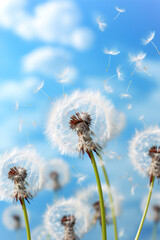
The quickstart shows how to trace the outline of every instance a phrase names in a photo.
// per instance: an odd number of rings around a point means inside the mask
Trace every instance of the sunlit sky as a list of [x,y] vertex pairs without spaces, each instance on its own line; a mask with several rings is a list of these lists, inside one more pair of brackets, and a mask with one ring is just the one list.
[[[106,164],[110,181],[124,197],[122,214],[118,219],[118,231],[124,229],[124,236],[120,239],[134,239],[141,218],[140,203],[147,191],[148,178],[143,178],[135,171],[128,157],[128,143],[135,133],[135,129],[142,130],[148,126],[160,123],[159,105],[160,101],[160,56],[152,44],[142,45],[142,39],[147,37],[151,31],[155,31],[154,43],[160,50],[160,17],[159,13],[160,5],[159,0],[136,0],[102,1],[89,0],[73,1],[64,0],[44,1],[6,0],[1,2],[0,15],[0,109],[1,120],[0,129],[0,146],[1,154],[15,147],[23,147],[28,144],[34,145],[36,149],[46,161],[52,158],[61,156],[57,149],[53,149],[44,133],[51,104],[57,99],[78,89],[100,90],[102,94],[112,101],[117,109],[125,113],[126,119],[126,126],[118,138],[111,141],[105,151],[116,151],[121,158],[107,160],[108,156],[106,154]],[[74,195],[77,189],[95,182],[92,166],[87,156],[82,160],[63,156],[70,166],[72,177],[71,181],[62,191],[60,195],[67,198]],[[46,204],[53,204],[53,193],[45,191],[38,194],[28,207],[31,219],[31,229],[42,223],[42,218],[46,208]],[[147,53],[143,65],[148,67],[147,71],[136,71],[131,77],[131,73],[135,70],[135,64],[129,61],[129,55],[136,55],[140,52]],[[87,180],[81,186],[76,183],[75,171],[71,166],[74,165],[79,172],[88,176]],[[124,75],[124,80],[118,80],[117,75],[105,83],[112,89],[112,93],[106,92],[104,84],[104,80],[109,78],[116,74],[117,66]],[[0,231],[2,239],[16,239],[12,232],[6,230],[0,218]],[[152,228],[152,224],[146,221],[142,232],[141,239],[150,239]],[[85,236],[83,240],[92,239],[100,239],[100,227],[98,226]],[[120,53],[111,57],[110,66],[106,72],[110,55],[104,54],[104,49],[118,49]],[[59,82],[59,77],[67,68],[69,81],[63,85]],[[131,186],[128,177],[133,177],[133,183],[137,185],[134,196],[131,195]],[[97,21],[97,17],[107,25],[104,31],[100,30]],[[44,80],[43,91],[50,97],[52,101],[41,91],[34,93]],[[117,14],[116,6],[126,10],[114,20]],[[0,206],[0,214],[9,204],[1,201]],[[113,239],[113,230],[111,225],[108,231],[109,239]],[[130,94],[129,98],[121,98],[120,94]],[[157,181],[154,189],[159,190]],[[127,92],[130,81],[132,82]],[[19,106],[16,110],[16,102]],[[129,104],[132,108],[128,109]]]

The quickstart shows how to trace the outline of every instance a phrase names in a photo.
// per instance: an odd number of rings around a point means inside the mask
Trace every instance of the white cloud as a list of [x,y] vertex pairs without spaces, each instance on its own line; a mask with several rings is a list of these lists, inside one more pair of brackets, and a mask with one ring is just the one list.
[[76,74],[77,76],[75,67],[69,65],[70,65],[70,60],[72,59],[72,55],[67,51],[61,48],[55,48],[51,47],[47,46],[49,47],[42,47],[34,50],[25,56],[24,56],[22,60],[22,64],[23,70],[29,73],[34,72],[57,78],[60,73],[68,66],[70,69],[70,78],[72,75],[72,81]]
[[39,39],[45,42],[53,43],[57,43],[65,45],[70,45],[80,50],[84,50],[91,46],[93,35],[91,31],[87,28],[80,25],[81,15],[78,8],[73,1],[66,0],[58,1],[50,1],[37,5],[34,9],[32,14],[26,11],[25,6],[25,0],[6,0],[1,4],[0,13],[0,25],[6,28],[12,29],[15,33],[28,40],[34,40]]
[[28,78],[27,78],[19,82],[17,81],[12,80],[5,82],[1,82],[0,85],[1,92],[0,96],[0,100],[8,101],[12,101],[25,100],[30,98],[31,94],[33,94],[36,87],[39,81],[35,78],[30,78],[32,77]]

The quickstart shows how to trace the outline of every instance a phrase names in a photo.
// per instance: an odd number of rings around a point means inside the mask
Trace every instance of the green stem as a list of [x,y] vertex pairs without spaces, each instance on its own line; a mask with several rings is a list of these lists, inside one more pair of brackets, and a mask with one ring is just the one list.
[[118,240],[118,235],[117,226],[115,212],[114,207],[113,200],[111,192],[110,185],[106,170],[104,165],[102,165],[102,169],[105,179],[109,192],[108,193],[110,204],[111,211],[112,213],[112,217],[113,221],[114,229],[115,240]]
[[30,230],[28,218],[27,212],[24,199],[23,197],[22,202],[22,206],[25,220],[26,228],[27,236],[27,240],[31,240]]
[[102,240],[107,240],[106,225],[105,209],[104,204],[102,189],[99,175],[95,159],[92,151],[90,151],[90,158],[91,156],[92,163],[94,170],[95,175],[97,183],[98,190],[100,203],[101,213],[102,231]]
[[152,236],[152,240],[156,240],[157,238],[157,232],[158,222],[154,222]]
[[135,240],[138,240],[143,226],[144,222],[148,209],[151,197],[154,184],[155,176],[154,178],[153,176],[152,181],[150,185],[150,188],[147,201],[144,212],[142,217],[141,222],[139,226],[139,228],[137,232],[137,234],[135,238]]

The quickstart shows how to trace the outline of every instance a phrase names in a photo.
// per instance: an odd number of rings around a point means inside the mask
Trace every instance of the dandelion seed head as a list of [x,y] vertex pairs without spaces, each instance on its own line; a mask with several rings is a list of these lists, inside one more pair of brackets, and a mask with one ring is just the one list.
[[[107,184],[102,184],[102,188],[104,200],[104,202],[106,209],[106,213],[107,219],[112,219],[112,215],[110,207],[109,196],[108,198],[108,193],[111,192],[113,199],[113,203],[115,211],[115,215],[118,216],[121,214],[122,204],[122,200],[124,199],[122,195],[118,193],[114,187],[109,188],[105,185]],[[86,188],[84,188],[78,191],[76,195],[77,198],[84,203],[85,206],[88,206],[89,210],[90,208],[90,213],[93,218],[94,213],[93,204],[99,201],[98,189],[96,185],[91,185]]]
[[[125,121],[124,115],[116,110],[110,101],[101,96],[100,92],[84,91],[85,92],[75,91],[69,96],[66,95],[64,98],[59,100],[53,104],[49,117],[47,125],[46,133],[51,142],[54,146],[58,146],[62,154],[77,155],[83,144],[86,148],[94,145],[104,147],[109,139],[111,139],[116,135],[123,129]],[[89,143],[89,145],[86,144]]]
[[65,223],[64,224],[68,221],[68,222],[73,224],[72,220],[76,220],[75,221],[73,228],[75,235],[80,238],[88,231],[89,223],[89,214],[88,207],[83,205],[78,199],[72,198],[67,200],[63,199],[59,201],[55,204],[48,208],[44,216],[44,221],[46,228],[49,233],[53,238],[58,240],[63,238],[66,232],[65,233],[65,228],[63,224],[61,223]]
[[117,7],[115,7],[118,12],[123,13],[125,12],[125,9],[120,8],[116,6]]
[[152,148],[155,146],[159,146],[160,144],[160,128],[157,126],[151,126],[140,132],[138,131],[137,130],[135,135],[130,142],[129,151],[129,155],[133,165],[135,166],[135,168],[139,173],[140,174],[144,176],[149,175],[149,176],[153,174],[153,175],[158,177],[160,173],[159,160],[159,154],[155,153],[154,152],[152,156],[151,154],[152,150],[157,150]]
[[148,36],[144,39],[142,39],[143,46],[144,45],[146,45],[152,41],[155,35],[155,31],[153,31],[149,33]]
[[104,54],[111,55],[117,55],[121,52],[119,50],[115,49],[108,50],[106,47],[104,50]]
[[22,207],[18,205],[19,206],[10,206],[5,209],[3,213],[2,218],[3,223],[7,229],[12,230],[16,230],[20,229],[25,228],[25,223],[23,214]]
[[12,151],[1,156],[0,180],[0,200],[3,201],[11,201],[14,199],[21,202],[22,198],[24,198],[27,200],[32,198],[40,188],[41,186],[41,179],[40,168],[41,164],[40,162],[41,160],[34,149],[30,147],[26,147],[26,148],[20,150],[16,148]]
[[[152,197],[150,203],[147,213],[146,218],[148,221],[152,221],[159,222],[160,220],[160,193],[158,192],[154,192],[153,194],[152,192]],[[144,211],[147,200],[147,196],[145,196],[142,200],[140,207],[142,212]]]
[[64,160],[59,158],[55,158],[43,164],[42,171],[42,188],[49,190],[57,190],[65,186],[70,180],[70,170],[68,165]]
[[146,58],[146,53],[145,53],[141,51],[142,52],[137,53],[137,55],[135,55],[129,54],[129,58],[131,62],[138,62],[144,60],[145,56]]

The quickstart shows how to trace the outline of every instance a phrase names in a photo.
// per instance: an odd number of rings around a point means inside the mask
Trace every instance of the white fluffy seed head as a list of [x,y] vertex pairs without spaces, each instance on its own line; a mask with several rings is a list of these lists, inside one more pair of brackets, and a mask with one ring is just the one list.
[[19,206],[10,206],[5,209],[3,213],[2,219],[3,223],[8,230],[18,230],[24,228],[25,228],[25,223],[23,213],[22,207],[18,205]]
[[41,187],[42,178],[41,175],[40,171],[41,167],[41,160],[34,149],[30,147],[25,147],[27,148],[19,149],[16,148],[9,153],[6,153],[0,157],[1,166],[0,171],[0,200],[3,201],[11,201],[18,196],[18,199],[25,198],[25,195],[31,196],[33,197]]
[[142,43],[145,45],[146,45],[152,41],[155,35],[155,31],[152,31],[152,33],[151,31],[145,39],[142,39]]
[[[122,205],[122,200],[125,198],[120,194],[118,193],[114,187],[109,188],[105,185],[107,184],[102,184],[102,188],[104,200],[105,208],[106,206],[106,216],[111,222],[112,217],[112,213],[110,207],[110,203],[108,194],[111,192],[113,199],[113,203],[116,217],[117,215],[118,217],[121,213]],[[91,217],[93,218],[94,214],[94,211],[93,204],[99,201],[99,197],[97,185],[91,185],[86,188],[84,188],[78,191],[76,195],[77,199],[84,203],[85,206],[89,206],[87,207],[89,208]]]
[[152,163],[154,162],[153,161],[152,157],[149,154],[149,150],[154,146],[160,147],[160,128],[157,126],[153,126],[155,127],[149,127],[143,131],[140,132],[138,131],[137,130],[135,135],[130,142],[129,149],[129,156],[135,168],[139,173],[140,174],[144,176],[148,175],[148,173],[151,177],[152,174],[151,173],[149,174],[149,170],[150,171],[152,167],[152,169],[157,171],[157,167],[156,166],[157,162]]
[[[160,221],[160,194],[159,192],[155,192],[154,194],[153,192],[151,199],[149,207],[147,212],[146,219],[149,221],[153,221],[157,222]],[[147,200],[147,196],[148,198],[147,194],[142,200],[141,205],[140,207],[142,212],[144,212],[145,207]]]
[[[70,171],[69,166],[64,160],[59,158],[56,158],[44,163],[42,169],[42,188],[46,189],[47,190],[59,190],[57,189],[56,188],[56,181],[58,185],[59,184],[60,189],[61,188],[67,184],[69,182],[70,178]],[[57,180],[56,178],[54,182],[53,175],[53,173],[57,174]]]
[[121,52],[120,51],[116,49],[112,49],[110,50],[106,48],[104,50],[104,54],[111,55],[117,55]]
[[69,96],[66,95],[64,98],[59,100],[53,104],[49,117],[46,130],[46,134],[50,140],[53,146],[58,146],[62,154],[77,155],[78,151],[79,143],[79,138],[77,133],[71,129],[69,124],[71,117],[77,113],[88,113],[91,118],[90,135],[92,140],[95,144],[99,144],[102,148],[107,145],[107,141],[111,139],[119,133],[123,128],[125,123],[125,119],[124,115],[116,110],[115,109],[111,102],[102,96],[99,91],[95,92],[89,91],[79,92],[81,91],[75,91]]
[[72,198],[67,200],[64,199],[60,200],[55,204],[48,208],[44,216],[44,223],[47,230],[50,235],[56,240],[63,239],[65,234],[65,228],[61,223],[61,219],[65,216],[73,216],[75,217],[74,234],[80,238],[86,233],[87,233],[89,225],[89,214],[88,207],[82,204],[78,199]]

